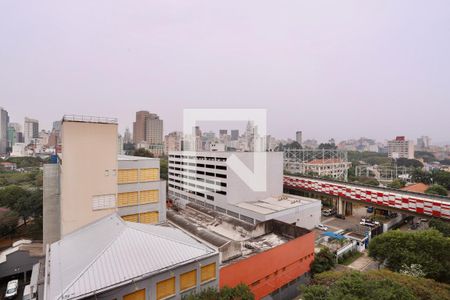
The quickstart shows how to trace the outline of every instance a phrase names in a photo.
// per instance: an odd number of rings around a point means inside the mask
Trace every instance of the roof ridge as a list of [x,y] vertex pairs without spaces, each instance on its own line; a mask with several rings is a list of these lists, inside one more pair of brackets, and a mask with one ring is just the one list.
[[[135,227],[129,227],[129,228],[146,233],[163,239],[174,242],[186,245],[197,249],[204,250],[206,250],[205,249],[196,245],[189,244],[185,242],[166,237],[167,236],[162,236],[158,234],[156,234],[152,232],[148,232]],[[214,250],[206,246],[205,247],[213,252],[214,252]],[[153,225],[149,224],[148,225],[157,227],[159,225]],[[177,230],[178,229],[172,228],[169,229]],[[196,241],[195,239],[192,240]],[[191,238],[190,235],[189,238]]]
[[123,226],[120,233],[115,236],[110,243],[109,243],[104,247],[102,251],[101,250],[90,263],[74,278],[72,282],[68,284],[64,290],[58,295],[57,299],[62,299],[63,295],[67,291],[80,279],[105,252],[110,248],[125,231],[127,227],[125,223],[120,218],[116,218],[122,223]]

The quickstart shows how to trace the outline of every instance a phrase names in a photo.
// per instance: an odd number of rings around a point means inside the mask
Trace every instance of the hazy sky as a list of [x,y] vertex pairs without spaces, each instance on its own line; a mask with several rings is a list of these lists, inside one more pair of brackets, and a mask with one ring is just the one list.
[[420,135],[430,135],[434,141],[450,141],[450,1],[397,0],[351,1],[260,1],[192,1],[188,0],[104,1],[38,1],[0,0],[0,105],[9,111],[11,119],[23,123],[24,116],[38,118],[47,129],[53,120],[60,119],[63,114],[80,114],[118,117],[122,131],[127,126],[131,127],[135,111],[146,110],[158,113],[165,122],[165,132],[182,129],[182,108],[266,108],[268,112],[268,132],[279,137],[295,137],[295,130],[303,130],[305,139],[313,137],[323,140],[333,137],[337,139],[365,136],[381,140],[402,134],[414,139]]

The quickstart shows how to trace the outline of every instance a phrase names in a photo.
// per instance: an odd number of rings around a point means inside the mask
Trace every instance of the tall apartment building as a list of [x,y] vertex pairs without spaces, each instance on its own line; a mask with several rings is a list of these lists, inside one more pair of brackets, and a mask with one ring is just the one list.
[[133,141],[136,145],[137,144],[146,140],[146,120],[149,116],[151,114],[147,111],[139,111],[137,112],[136,113],[136,120],[133,124]]
[[157,114],[150,113],[147,111],[140,111],[136,113],[136,120],[133,124],[133,140],[135,144],[139,147],[148,149],[151,152],[156,156],[160,156],[164,153],[163,132],[163,120],[161,120]]
[[403,158],[414,159],[414,145],[412,141],[408,141],[404,136],[397,136],[395,140],[388,141],[388,157],[393,158]]
[[[168,178],[169,190],[169,197],[183,207],[190,202],[200,205],[248,223],[255,224],[273,219],[307,228],[312,228],[320,222],[320,201],[283,195],[283,152],[221,152],[217,151],[203,152],[169,152],[169,174]],[[253,179],[242,180],[241,175],[246,171],[241,170],[237,173],[229,167],[228,162],[237,158],[241,162],[250,170],[254,172],[254,157],[260,158],[266,155],[266,188],[262,191],[255,191],[247,184]]]
[[116,212],[126,220],[147,223],[156,223],[165,221],[165,181],[159,180],[159,159],[153,159],[140,157],[118,156],[117,143],[117,119],[80,116],[64,116],[61,127],[62,151],[59,155],[58,164],[44,164],[44,245],[53,242],[81,227],[112,213]]
[[117,201],[118,213],[124,220],[128,221],[151,224],[166,222],[166,196],[165,181],[160,181],[160,160],[156,158],[152,158],[118,155],[118,179],[117,177],[118,188]]
[[301,145],[302,145],[302,131],[297,131],[296,134],[296,142]]
[[39,124],[38,120],[33,119],[29,118],[26,117],[24,121],[24,141],[26,145],[30,144],[33,140],[39,137]]
[[172,132],[165,136],[165,140],[164,144],[165,148],[165,153],[168,153],[172,151],[179,151],[183,150],[182,148],[183,138],[183,134],[182,132],[178,132],[174,131],[176,132]]
[[4,154],[7,152],[8,144],[8,131],[9,117],[8,112],[4,109],[0,107],[0,154]]
[[425,150],[430,148],[431,146],[431,138],[428,136],[423,136],[419,138],[417,138],[417,148],[420,149]]

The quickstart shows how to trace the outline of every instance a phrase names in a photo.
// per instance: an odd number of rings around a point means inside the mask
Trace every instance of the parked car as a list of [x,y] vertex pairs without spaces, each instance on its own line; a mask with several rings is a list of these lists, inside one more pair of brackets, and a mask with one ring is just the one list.
[[323,231],[327,231],[328,229],[328,227],[322,224],[319,224],[315,227],[318,229]]
[[377,221],[371,220],[373,219],[365,218],[361,218],[360,223],[360,225],[366,226],[373,227],[380,225],[381,224]]
[[5,295],[5,299],[12,299],[17,296],[18,290],[19,281],[16,279],[14,280],[12,280],[7,283],[7,287]]
[[335,217],[341,219],[345,219],[345,215],[343,214],[336,214]]
[[322,215],[325,216],[331,216],[335,214],[336,213],[335,209],[325,209],[322,211]]

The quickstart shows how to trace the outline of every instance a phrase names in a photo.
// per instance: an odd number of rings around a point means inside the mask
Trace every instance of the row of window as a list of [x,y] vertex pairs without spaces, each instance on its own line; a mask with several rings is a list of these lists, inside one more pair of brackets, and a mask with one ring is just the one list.
[[[169,278],[161,281],[156,284],[156,299],[159,300],[168,298],[176,295],[176,276]],[[179,280],[180,292],[183,292],[195,287],[196,287],[197,283],[197,270],[196,269],[184,273],[179,276]],[[205,283],[215,279],[216,277],[216,264],[212,263],[207,265],[200,268],[200,279],[201,283]],[[145,300],[145,289],[140,290],[124,296],[123,299],[126,300]]]
[[169,155],[169,158],[187,159],[198,160],[217,161],[221,162],[225,162],[227,159],[228,158],[220,157],[211,157],[201,156],[183,155]]
[[131,222],[149,224],[155,224],[159,222],[159,212],[157,211],[153,211],[151,212],[145,212],[137,214],[126,215],[122,216],[122,219],[126,221]]
[[169,178],[169,183],[177,183],[182,185],[187,186],[194,188],[195,188],[198,190],[205,190],[212,193],[216,193],[218,194],[225,195],[227,194],[226,191],[221,190],[213,188],[208,187],[203,185],[197,185],[193,183],[188,183],[181,180]]
[[170,166],[169,165],[169,170],[172,170],[181,171],[187,174],[188,173],[195,174],[204,175],[212,177],[222,178],[226,179],[227,177],[227,175],[218,173],[206,172],[199,170],[194,170],[181,168]]
[[216,165],[207,164],[197,163],[190,163],[186,162],[174,161],[170,160],[169,162],[170,164],[183,165],[195,167],[207,168],[211,169],[226,170],[227,170],[227,168],[226,166]]
[[159,169],[157,168],[146,168],[144,169],[122,169],[118,170],[118,183],[120,184],[133,183],[142,182],[155,181],[159,180]]
[[[178,180],[169,180],[169,188],[177,189],[191,194],[196,195],[200,197],[206,198],[209,200],[214,200],[214,197],[207,197],[204,192],[194,191],[194,190],[184,186],[189,184],[184,184]],[[209,191],[209,192],[213,192],[218,194],[225,195],[227,194],[226,191],[215,190],[208,188],[205,189]],[[173,184],[175,182],[181,184],[183,184],[183,186],[180,186]],[[191,186],[195,189],[195,185],[191,184],[188,185]]]
[[192,180],[201,182],[205,182],[212,185],[216,185],[224,187],[227,187],[227,183],[225,182],[220,181],[216,180],[212,180],[199,177],[191,176],[184,174],[180,174],[172,172],[169,172],[169,178],[172,177],[178,177]]
[[159,200],[159,190],[145,190],[138,192],[136,191],[132,192],[128,192],[118,193],[117,202],[117,206],[120,207],[136,205],[141,204],[153,203],[157,203]]

